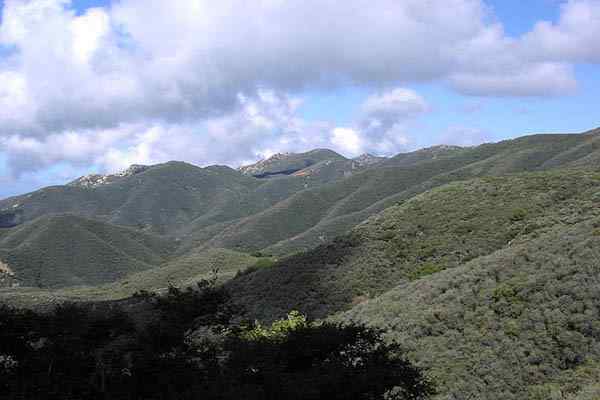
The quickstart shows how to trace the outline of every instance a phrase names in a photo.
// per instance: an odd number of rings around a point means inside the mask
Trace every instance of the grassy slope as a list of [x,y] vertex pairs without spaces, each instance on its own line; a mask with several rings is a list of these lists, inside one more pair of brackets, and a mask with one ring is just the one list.
[[31,286],[55,287],[86,284],[93,285],[116,280],[127,274],[152,268],[162,263],[175,249],[174,241],[131,229],[66,214],[41,217],[5,232],[0,239],[0,257],[14,272],[22,285]]
[[179,287],[193,285],[200,280],[214,277],[214,272],[217,271],[217,276],[221,282],[231,278],[238,272],[246,269],[256,264],[261,259],[249,255],[225,249],[211,249],[204,252],[195,252],[174,259],[160,266],[128,275],[116,281],[94,286],[79,286],[57,289],[20,288],[0,290],[0,300],[21,307],[45,307],[65,301],[93,301],[114,300],[126,298],[141,290],[160,291],[165,289],[171,284]]
[[437,147],[399,155],[378,166],[323,186],[298,192],[270,208],[232,223],[208,242],[208,246],[226,247],[248,251],[262,249],[267,253],[282,255],[312,248],[317,245],[347,231],[368,217],[398,202],[408,199],[414,195],[449,182],[482,176],[499,175],[516,172],[540,170],[568,166],[595,155],[600,149],[597,135],[536,135],[467,149]]
[[247,177],[230,168],[217,166],[202,168],[179,162],[170,162],[154,166],[143,172],[112,183],[91,188],[72,186],[57,186],[45,188],[29,194],[0,201],[0,209],[11,209],[15,205],[24,211],[25,219],[31,220],[44,215],[67,212],[82,216],[91,217],[115,224],[132,226],[157,233],[169,233],[181,228],[194,218],[211,211],[231,198],[252,190],[262,183],[254,178]]

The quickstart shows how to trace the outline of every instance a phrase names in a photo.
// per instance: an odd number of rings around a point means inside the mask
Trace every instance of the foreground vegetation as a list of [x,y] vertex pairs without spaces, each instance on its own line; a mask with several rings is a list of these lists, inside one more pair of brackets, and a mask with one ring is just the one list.
[[379,331],[357,325],[346,326],[330,323],[312,323],[296,312],[268,327],[234,321],[238,311],[230,306],[227,292],[210,281],[202,281],[196,290],[182,291],[172,287],[164,297],[143,292],[123,304],[61,305],[48,315],[0,307],[0,390],[4,399],[198,399],[374,399],[387,395],[389,399],[425,399],[433,392],[420,369],[405,361],[400,346],[383,342]]

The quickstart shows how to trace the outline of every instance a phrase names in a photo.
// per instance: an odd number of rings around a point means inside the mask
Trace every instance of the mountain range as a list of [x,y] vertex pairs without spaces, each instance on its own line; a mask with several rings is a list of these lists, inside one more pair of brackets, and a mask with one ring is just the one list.
[[351,160],[325,148],[297,154],[279,154],[237,170],[224,166],[199,167],[180,162],[134,167],[115,175],[90,175],[61,186],[55,186],[0,201],[0,299],[17,305],[42,306],[65,300],[107,300],[124,298],[140,290],[160,290],[172,285],[184,286],[215,273],[251,318],[270,322],[296,309],[312,318],[364,323],[384,329],[388,338],[403,343],[413,361],[427,369],[439,386],[439,399],[592,399],[600,390],[600,250],[600,128],[579,134],[543,134],[469,147],[436,146],[386,158],[366,155]]

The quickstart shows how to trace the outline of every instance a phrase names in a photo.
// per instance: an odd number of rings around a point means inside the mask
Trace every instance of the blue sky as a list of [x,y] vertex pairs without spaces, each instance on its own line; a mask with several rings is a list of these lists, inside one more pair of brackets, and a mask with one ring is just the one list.
[[203,0],[124,0],[112,3],[100,0],[0,0],[3,11],[0,49],[0,107],[6,111],[0,113],[0,198],[48,185],[60,184],[86,173],[115,171],[132,163],[154,163],[177,159],[201,165],[216,163],[236,166],[281,151],[302,151],[314,147],[330,147],[350,157],[363,152],[390,154],[442,143],[469,145],[543,132],[580,132],[600,126],[597,98],[600,88],[600,48],[593,40],[600,31],[600,0],[489,0],[434,0],[425,6],[414,0],[403,2],[376,0],[368,11],[347,3],[324,0],[311,10],[295,0],[254,8],[235,0],[228,0],[219,5]]

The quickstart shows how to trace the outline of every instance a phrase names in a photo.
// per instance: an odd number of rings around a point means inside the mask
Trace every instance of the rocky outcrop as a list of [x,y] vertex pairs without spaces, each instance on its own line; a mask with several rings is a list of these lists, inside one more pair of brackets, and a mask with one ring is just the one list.
[[18,285],[15,274],[7,264],[0,260],[0,288],[14,287]]
[[71,186],[76,186],[90,188],[96,187],[102,185],[111,183],[119,180],[123,178],[135,175],[145,171],[149,168],[149,166],[133,164],[125,170],[114,174],[105,175],[97,174],[92,174],[81,177],[67,184]]
[[370,166],[377,164],[386,160],[386,157],[382,157],[376,156],[373,155],[368,153],[365,153],[361,155],[352,159],[354,168],[360,168]]
[[322,161],[331,160],[346,160],[345,158],[332,150],[324,149],[318,149],[303,153],[278,153],[268,158],[251,165],[243,166],[238,169],[242,174],[253,176],[257,178],[266,178],[277,175],[291,175],[301,170],[316,164]]

